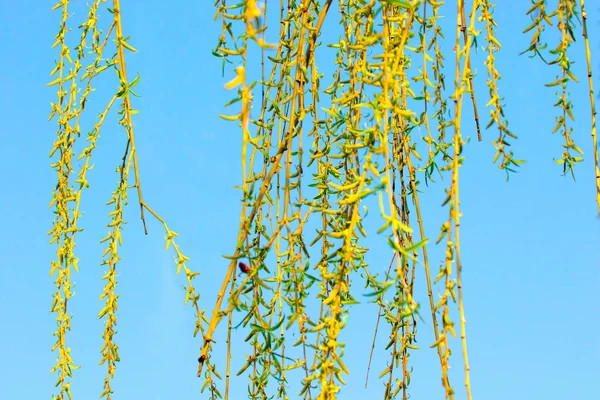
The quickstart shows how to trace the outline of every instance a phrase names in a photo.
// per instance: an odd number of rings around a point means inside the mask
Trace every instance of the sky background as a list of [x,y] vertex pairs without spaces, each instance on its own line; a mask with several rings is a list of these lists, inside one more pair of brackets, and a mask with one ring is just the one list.
[[[562,153],[562,137],[553,134],[555,90],[542,85],[555,79],[558,69],[517,54],[528,46],[530,35],[520,33],[531,21],[524,15],[529,1],[498,1],[495,17],[500,27],[497,37],[504,47],[496,59],[503,78],[499,83],[511,129],[520,137],[513,145],[516,157],[529,161],[506,183],[504,173],[491,163],[496,130],[484,131],[484,142],[477,143],[471,122],[465,123],[465,136],[471,136],[461,174],[461,232],[464,292],[473,399],[597,399],[600,321],[597,294],[600,284],[600,222],[596,207],[585,61],[580,39],[573,49],[574,71],[581,83],[570,86],[575,109],[574,138],[586,157],[576,170],[576,180],[562,176],[562,168],[553,162]],[[127,55],[128,75],[142,74],[133,107],[142,111],[134,118],[144,198],[180,235],[179,243],[192,269],[202,272],[195,282],[201,293],[201,305],[209,310],[228,265],[222,256],[233,252],[240,213],[240,192],[232,187],[240,183],[241,132],[234,124],[217,118],[233,95],[222,88],[234,75],[230,66],[222,77],[220,60],[211,55],[221,30],[210,2],[182,1],[173,6],[153,0],[123,2],[124,33],[139,52]],[[53,216],[49,205],[56,178],[48,155],[55,137],[56,122],[47,120],[56,89],[46,87],[58,51],[50,49],[59,26],[59,13],[49,11],[53,3],[0,2],[0,88],[0,157],[3,162],[0,207],[3,211],[0,235],[0,304],[2,308],[0,332],[0,383],[4,399],[50,399],[57,376],[49,373],[57,356],[49,350],[54,342],[55,316],[49,313],[54,285],[48,270],[56,247],[47,244]],[[176,276],[172,252],[165,252],[162,226],[148,216],[150,235],[143,234],[135,192],[131,191],[119,267],[118,343],[122,362],[117,364],[114,399],[184,400],[208,397],[200,392],[202,380],[195,376],[201,339],[192,337],[194,316],[191,307],[183,305],[185,276]],[[91,188],[84,192],[80,225],[85,228],[76,241],[81,271],[74,276],[76,294],[68,308],[73,317],[68,342],[78,369],[72,382],[74,400],[99,397],[106,366],[99,366],[103,322],[97,318],[105,268],[100,265],[109,207],[105,206],[117,183],[116,168],[122,156],[125,134],[110,121],[102,132],[89,177]],[[383,386],[376,378],[388,362],[385,351],[376,353],[368,390],[363,386],[376,312],[361,295],[363,288],[359,281],[352,289],[364,303],[352,310],[343,338],[348,344],[345,361],[352,373],[338,398],[343,399],[382,398]],[[410,356],[414,370],[409,391],[413,399],[443,398],[438,361],[432,344],[431,322],[419,326],[421,350]],[[441,185],[433,185],[421,197],[427,232],[434,240],[447,214]],[[100,87],[86,107],[85,132],[113,93],[117,78],[109,72],[95,82]],[[588,2],[588,24],[595,76],[599,76],[600,11]],[[367,258],[374,271],[383,271],[390,261],[384,236],[371,235],[367,242],[373,251]],[[457,398],[464,398],[460,344],[455,341],[451,361]],[[479,58],[477,95],[483,124],[487,123],[485,69]],[[231,398],[245,398],[246,384],[243,377],[235,380]],[[328,43],[337,40],[336,23],[327,25],[322,40]],[[240,343],[236,355],[249,351],[244,332],[234,332]],[[433,269],[444,250],[430,246]],[[449,24],[454,20],[455,7],[445,7]],[[76,18],[79,22],[86,2],[78,2]],[[322,63],[322,71],[329,80],[333,67]],[[453,46],[453,33],[447,32],[447,50]],[[234,360],[234,372],[243,364],[243,356]],[[426,302],[425,292],[417,287],[419,301]],[[384,346],[387,338],[381,333],[377,344]],[[424,273],[419,269],[417,279],[422,282]]]

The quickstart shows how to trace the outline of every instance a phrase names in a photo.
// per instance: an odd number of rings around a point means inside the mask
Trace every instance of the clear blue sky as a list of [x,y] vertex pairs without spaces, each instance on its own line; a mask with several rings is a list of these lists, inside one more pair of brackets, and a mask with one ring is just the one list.
[[[504,47],[497,59],[502,78],[500,85],[512,131],[520,136],[513,146],[517,157],[529,161],[507,184],[502,173],[491,162],[496,131],[484,132],[484,142],[470,141],[461,173],[462,235],[465,303],[474,399],[594,399],[598,396],[600,312],[596,293],[600,287],[600,221],[596,211],[585,63],[580,39],[574,48],[575,72],[582,83],[570,86],[575,108],[575,139],[586,155],[576,172],[577,181],[560,176],[563,170],[552,161],[561,154],[562,137],[550,134],[554,124],[554,89],[542,86],[557,74],[556,69],[519,55],[530,39],[520,33],[530,22],[524,15],[529,1],[499,1],[495,18],[500,26],[498,37]],[[145,200],[179,233],[183,252],[191,258],[190,267],[202,273],[196,282],[201,292],[203,306],[209,309],[228,264],[221,256],[234,250],[241,195],[232,187],[240,182],[240,130],[217,117],[231,96],[222,85],[234,75],[231,67],[222,78],[220,61],[211,55],[220,29],[210,2],[184,1],[168,7],[164,1],[123,2],[124,29],[139,53],[128,55],[128,74],[141,73],[135,126]],[[55,137],[55,122],[46,122],[55,90],[46,87],[57,52],[50,47],[59,24],[59,13],[49,11],[53,3],[25,3],[0,2],[0,71],[3,93],[0,97],[0,151],[2,162],[0,297],[2,323],[0,331],[0,384],[4,398],[19,400],[50,398],[56,376],[50,373],[56,354],[51,352],[56,317],[49,313],[54,286],[48,272],[55,248],[47,244],[53,213],[48,207],[56,180],[48,155]],[[195,376],[200,338],[193,339],[193,310],[184,304],[184,276],[176,276],[171,252],[165,252],[162,227],[150,219],[148,236],[143,236],[135,194],[131,192],[119,274],[118,342],[121,358],[116,370],[115,399],[184,400],[208,397],[199,393],[202,381]],[[106,366],[98,366],[103,322],[97,318],[104,268],[100,264],[109,209],[104,205],[118,181],[114,170],[122,156],[124,133],[109,123],[101,135],[90,177],[91,189],[84,193],[82,227],[76,251],[81,260],[73,301],[69,304],[73,329],[67,337],[74,361],[83,368],[75,373],[72,391],[75,399],[93,399],[100,394]],[[364,390],[364,376],[376,312],[373,307],[359,306],[351,314],[344,340],[349,342],[346,361],[352,373],[339,399],[381,398],[383,386],[376,378],[387,362],[385,352],[377,353],[368,390]],[[413,399],[443,399],[437,355],[429,347],[433,337],[430,322],[419,327],[421,350],[412,355],[414,370],[410,392]],[[428,234],[435,238],[447,212],[439,206],[443,196],[440,186],[433,186],[422,198]],[[595,77],[600,76],[600,51],[598,6],[588,0],[588,19]],[[116,80],[109,75],[102,81],[110,85],[99,90],[90,103],[86,129],[107,100]],[[463,398],[460,345],[455,342],[452,362],[458,398]],[[374,251],[367,260],[377,269],[389,262],[388,253]],[[480,106],[487,102],[483,64],[477,67],[481,80],[477,90]],[[240,378],[234,382],[233,398],[244,398],[247,384]],[[368,238],[373,248],[386,249],[384,236]],[[330,29],[322,40],[330,42],[339,36]],[[431,249],[433,262],[443,257],[440,249]],[[472,124],[466,123],[466,134],[475,139]],[[355,279],[354,289],[359,298],[363,286]],[[244,363],[240,357],[234,361],[234,372]],[[76,2],[79,18],[85,2]],[[454,21],[454,7],[450,7],[448,22]],[[237,355],[249,350],[243,344]],[[488,113],[480,108],[484,122]],[[323,65],[326,77],[332,72]]]

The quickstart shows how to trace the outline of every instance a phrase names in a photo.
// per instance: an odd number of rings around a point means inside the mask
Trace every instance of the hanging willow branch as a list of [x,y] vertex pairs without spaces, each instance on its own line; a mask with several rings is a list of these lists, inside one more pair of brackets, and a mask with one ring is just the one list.
[[[203,329],[204,315],[198,304],[199,297],[191,281],[197,274],[186,266],[187,259],[173,240],[177,234],[169,229],[166,224],[143,200],[140,181],[132,118],[137,111],[131,108],[130,94],[136,95],[133,89],[139,81],[139,76],[129,83],[126,72],[125,50],[136,52],[123,34],[119,0],[113,0],[113,9],[108,9],[111,21],[105,35],[97,24],[100,20],[99,6],[107,0],[96,0],[90,7],[85,21],[79,25],[81,36],[75,49],[77,53],[74,61],[67,43],[68,24],[71,18],[68,0],[61,0],[52,10],[61,10],[61,25],[53,47],[60,47],[60,58],[50,76],[57,76],[47,86],[57,86],[58,101],[51,104],[52,110],[49,120],[56,117],[59,127],[50,158],[58,154],[58,160],[51,165],[58,172],[58,180],[50,206],[54,206],[56,216],[51,232],[51,243],[57,242],[57,260],[52,262],[50,276],[57,275],[55,282],[57,286],[51,311],[57,313],[58,328],[54,335],[58,338],[52,350],[58,350],[57,362],[51,372],[58,372],[57,386],[60,392],[52,397],[59,400],[71,397],[69,377],[78,366],[74,365],[66,339],[71,326],[67,305],[73,294],[71,281],[72,271],[77,272],[78,260],[74,253],[75,245],[75,235],[82,230],[77,225],[83,189],[89,187],[86,172],[94,166],[91,162],[94,149],[98,146],[101,128],[114,104],[120,100],[121,106],[119,123],[126,129],[125,151],[121,165],[117,168],[119,183],[107,205],[115,205],[110,215],[109,233],[101,242],[108,242],[102,264],[109,267],[102,279],[106,281],[101,298],[105,303],[98,316],[105,319],[100,363],[108,366],[101,396],[109,400],[113,392],[111,385],[119,358],[118,347],[115,341],[116,313],[118,308],[117,279],[118,247],[122,245],[123,210],[127,202],[127,192],[130,187],[129,173],[133,169],[144,229],[147,234],[144,210],[148,211],[163,224],[166,232],[167,249],[172,243],[176,253],[177,273],[183,268],[187,279],[186,304],[190,299],[196,311],[197,320],[194,334]],[[86,139],[88,143],[76,160],[84,160],[75,179],[72,175],[75,166],[72,158],[82,132],[79,123],[89,96],[93,91],[93,79],[112,66],[118,76],[119,90],[108,102]],[[103,58],[111,38],[115,44],[116,55],[111,59]],[[88,53],[94,57],[81,74]],[[78,81],[85,81],[82,93]]]

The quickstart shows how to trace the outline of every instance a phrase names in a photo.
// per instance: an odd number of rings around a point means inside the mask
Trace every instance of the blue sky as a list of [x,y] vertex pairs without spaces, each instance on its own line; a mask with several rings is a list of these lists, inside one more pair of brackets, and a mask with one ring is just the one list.
[[[586,75],[581,39],[574,47],[574,70],[581,83],[570,87],[575,107],[575,141],[586,154],[572,181],[553,160],[561,155],[562,137],[549,134],[554,125],[554,89],[542,85],[555,79],[556,69],[517,54],[528,46],[529,36],[520,33],[530,22],[524,14],[529,2],[499,2],[495,17],[500,27],[498,37],[504,48],[498,56],[501,94],[505,97],[510,129],[520,137],[513,145],[516,156],[529,161],[509,181],[491,162],[496,131],[483,131],[484,142],[477,142],[470,121],[465,124],[465,134],[473,139],[465,149],[466,160],[461,170],[462,246],[465,303],[473,395],[475,399],[594,399],[597,395],[600,322],[596,292],[600,286],[600,221],[596,210]],[[144,197],[178,234],[183,253],[191,258],[190,267],[202,273],[196,281],[205,307],[209,310],[228,264],[221,256],[233,252],[240,211],[240,192],[232,187],[240,183],[240,128],[217,117],[231,96],[222,86],[234,76],[230,66],[221,77],[221,64],[211,53],[220,31],[211,4],[184,0],[174,7],[152,0],[123,3],[124,30],[139,53],[127,55],[130,78],[138,71],[142,77],[134,107],[142,111],[134,118]],[[1,2],[0,7],[0,73],[4,95],[0,97],[0,124],[3,194],[0,201],[2,211],[0,302],[2,309],[0,381],[5,399],[50,399],[56,377],[49,372],[54,363],[54,315],[49,313],[54,282],[48,275],[55,248],[47,244],[53,213],[48,207],[56,180],[48,155],[55,137],[55,122],[46,121],[55,89],[45,87],[57,52],[51,48],[60,16],[50,11],[51,3],[27,8],[16,2]],[[184,304],[184,276],[176,276],[172,253],[164,251],[163,228],[149,217],[149,236],[143,235],[135,193],[131,191],[119,273],[118,343],[121,357],[116,374],[114,399],[184,400],[208,397],[200,394],[201,380],[195,376],[200,339],[193,338],[193,312]],[[76,252],[81,260],[73,300],[69,305],[73,329],[67,337],[74,361],[83,368],[76,372],[71,389],[76,400],[99,396],[106,366],[99,366],[103,322],[97,318],[104,270],[100,264],[109,209],[105,204],[118,181],[114,170],[122,156],[124,133],[110,121],[101,135],[82,208],[85,212]],[[368,390],[363,385],[376,311],[364,303],[351,312],[343,340],[349,343],[345,360],[352,373],[339,399],[380,398],[384,387],[376,379],[388,359],[383,351],[376,354]],[[430,321],[419,328],[421,350],[411,356],[414,368],[410,392],[412,398],[443,398],[436,353],[429,346],[433,338]],[[434,238],[447,215],[440,184],[421,195],[427,233]],[[107,100],[117,80],[107,74],[89,104],[88,127]],[[598,65],[600,11],[587,2],[594,74],[600,76]],[[375,270],[383,270],[389,259],[384,236],[371,235],[367,241],[373,251],[368,260]],[[453,384],[463,399],[459,342],[453,344]],[[484,67],[480,59],[478,99],[481,108],[487,101]],[[240,378],[234,381],[233,398],[244,398],[246,383]],[[335,25],[328,25],[323,41],[336,41]],[[442,259],[442,249],[431,247],[433,263]],[[353,289],[359,298],[363,286],[357,282]],[[480,108],[482,119],[487,123],[487,112]],[[241,343],[237,355],[249,349]],[[238,357],[232,370],[244,364]],[[381,334],[377,343],[383,346],[386,338]],[[236,331],[240,343],[246,334]],[[423,290],[417,300],[427,301]],[[447,31],[449,49],[453,34]],[[323,66],[326,77],[332,72]]]

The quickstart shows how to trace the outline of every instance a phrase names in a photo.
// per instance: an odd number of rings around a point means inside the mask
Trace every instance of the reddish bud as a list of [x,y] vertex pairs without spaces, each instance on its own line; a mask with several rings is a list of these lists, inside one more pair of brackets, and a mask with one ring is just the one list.
[[239,262],[238,266],[242,272],[247,274],[250,270],[250,267],[244,263],[243,262]]

